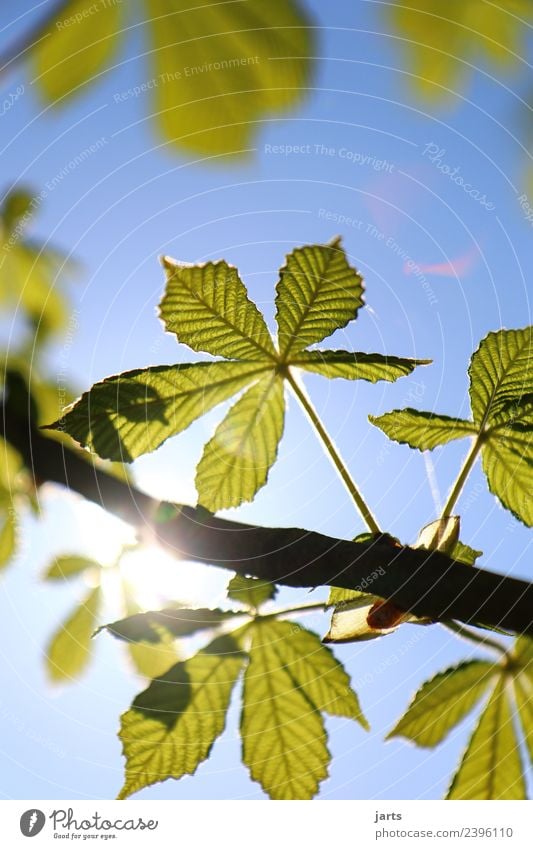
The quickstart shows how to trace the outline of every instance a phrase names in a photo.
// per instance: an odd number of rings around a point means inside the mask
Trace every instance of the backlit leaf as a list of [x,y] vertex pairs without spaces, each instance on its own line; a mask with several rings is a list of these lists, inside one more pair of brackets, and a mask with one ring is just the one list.
[[434,747],[444,739],[449,733],[473,708],[485,693],[495,675],[495,665],[484,661],[468,661],[444,671],[422,685],[414,697],[406,712],[389,734],[388,738],[402,736],[411,740],[421,747]]
[[77,401],[66,410],[62,419],[50,427],[64,430],[82,445],[96,452],[100,457],[128,462],[145,453],[155,450],[168,438],[186,429],[192,422],[260,376],[261,368],[258,364],[248,363],[217,362],[154,367],[132,371],[110,377],[96,384]]
[[162,610],[135,613],[125,618],[101,627],[98,631],[107,630],[115,637],[129,642],[146,641],[154,643],[160,642],[162,638],[161,631],[176,637],[188,637],[200,631],[218,628],[226,621],[239,616],[236,612],[205,608],[194,609],[169,607]]
[[370,422],[379,428],[392,440],[422,451],[429,450],[453,440],[477,434],[477,429],[473,423],[460,419],[406,408],[401,410],[395,410],[380,416],[369,416]]
[[472,735],[458,770],[453,779],[447,795],[448,799],[456,800],[477,799],[481,800],[526,799],[526,791],[518,741],[515,734],[512,713],[506,689],[506,679],[501,676],[488,703]]
[[196,485],[200,504],[212,512],[239,505],[245,501],[251,501],[257,492],[266,482],[268,473],[276,458],[279,442],[283,433],[285,408],[283,379],[272,372],[266,375],[246,392],[229,411],[206,446],[196,471]]
[[531,762],[533,763],[533,685],[530,677],[522,675],[514,677],[514,690],[521,726]]
[[285,640],[280,641],[271,627],[272,623],[259,621],[253,629],[249,664],[245,674],[241,726],[243,745],[243,761],[250,770],[251,778],[259,783],[271,799],[311,799],[317,792],[320,782],[326,778],[330,757],[324,725],[320,712],[304,692],[297,687],[286,665],[285,654]]
[[361,275],[349,265],[345,252],[341,247],[340,240],[336,239],[328,245],[313,245],[295,249],[287,258],[286,265],[281,269],[276,298],[277,311],[276,316],[279,332],[279,345],[282,356],[287,361],[291,361],[291,355],[301,351],[309,345],[320,341],[356,318],[358,310],[363,304],[363,281]]
[[465,563],[472,566],[475,564],[476,560],[482,556],[483,552],[475,549],[459,541],[458,541],[450,553],[450,556],[454,559]]
[[[141,676],[152,679],[162,676],[172,666],[180,659],[176,650],[174,637],[161,627],[160,642],[155,643],[147,641],[129,642],[128,651],[134,670]],[[133,589],[123,579],[122,590],[125,610],[129,617],[141,612],[139,605],[136,600]],[[152,628],[157,632],[157,625]]]
[[294,686],[301,690],[317,709],[330,715],[346,717],[357,721],[367,730],[369,726],[360,708],[357,696],[351,688],[349,677],[341,664],[321,641],[317,635],[293,622],[271,620],[263,633],[267,633],[270,640],[278,646],[280,655],[283,657],[285,669],[294,681]]
[[14,510],[11,508],[4,514],[0,513],[0,571],[7,566],[15,553],[17,544],[17,518]]
[[524,398],[532,399],[533,393],[533,326],[518,330],[503,330],[489,333],[481,342],[477,351],[473,354],[469,368],[471,405],[475,423],[482,427],[505,424],[514,424],[517,420],[515,408],[518,408],[518,421],[520,417],[520,405]]
[[121,28],[123,24],[124,4],[120,2],[96,3],[92,0],[71,0],[66,7],[62,6],[46,33],[33,49],[33,67],[40,87],[45,97],[53,102],[75,93],[78,88],[93,81],[101,72],[109,67],[119,45]]
[[186,344],[194,350],[228,358],[250,360],[266,360],[271,363],[275,357],[275,349],[269,332],[262,315],[255,304],[248,298],[247,291],[239,276],[237,269],[224,261],[210,262],[200,265],[180,265],[166,256],[163,261],[167,276],[167,287],[160,305],[160,314],[167,331],[175,333],[179,342]]
[[91,650],[91,637],[95,629],[101,601],[101,594],[99,586],[89,593],[54,635],[47,649],[47,671],[53,682],[72,680],[81,674],[89,662]]
[[290,359],[291,365],[331,378],[340,378],[352,380],[361,379],[374,383],[383,380],[392,382],[403,376],[410,374],[417,366],[429,364],[431,360],[420,360],[394,357],[385,355],[343,351],[312,350],[299,353]]
[[118,798],[123,799],[143,788],[164,780],[194,773],[200,763],[208,758],[215,740],[224,729],[231,694],[244,662],[244,656],[230,636],[224,636],[214,641],[205,649],[186,661],[180,662],[167,671],[162,678],[155,679],[148,688],[135,699],[130,709],[122,716],[120,735],[126,760],[126,779]]
[[533,526],[533,428],[513,425],[503,432],[492,433],[482,446],[482,465],[487,478],[489,489],[513,515],[529,527]]
[[52,563],[43,576],[47,580],[60,580],[81,574],[84,571],[90,569],[100,570],[102,565],[91,559],[81,556],[74,555],[70,556],[61,556],[54,559]]
[[449,516],[432,522],[422,528],[415,543],[414,547],[442,551],[450,555],[457,545],[460,529],[460,516]]
[[256,609],[269,600],[273,599],[276,595],[278,590],[276,586],[268,582],[255,578],[236,574],[230,581],[228,585],[227,596],[232,600],[250,607]]
[[290,0],[249,0],[245,3],[218,3],[207,5],[199,0],[183,4],[177,0],[147,0],[146,4],[156,85],[152,88],[156,106],[153,111],[165,137],[180,147],[209,155],[242,153],[264,116],[286,109],[298,101],[308,83],[314,50],[313,31],[299,4]]

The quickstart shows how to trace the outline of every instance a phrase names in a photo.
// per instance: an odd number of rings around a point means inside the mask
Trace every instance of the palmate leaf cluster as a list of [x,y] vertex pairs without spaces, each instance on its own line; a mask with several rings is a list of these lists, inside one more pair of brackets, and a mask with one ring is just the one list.
[[[56,583],[67,581],[82,585],[77,603],[49,640],[45,654],[47,675],[52,683],[67,684],[76,680],[87,671],[92,655],[92,638],[103,615],[104,603],[104,573],[111,568],[85,556],[66,554],[55,558],[43,575],[44,581]],[[150,679],[164,672],[178,657],[172,634],[160,629],[157,633],[157,640],[142,638],[127,645],[130,665],[137,674]],[[134,591],[126,579],[121,578],[117,585],[119,592],[119,609],[134,620],[141,610]]]
[[490,490],[515,517],[529,527],[533,525],[532,473],[533,465],[533,327],[517,330],[502,330],[488,334],[472,357],[469,369],[472,420],[465,420],[407,408],[376,417],[370,416],[370,421],[386,433],[389,438],[421,451],[428,450],[460,438],[471,437],[481,454],[483,468]]
[[198,0],[143,0],[138,9],[130,2],[99,3],[96,13],[94,0],[72,0],[60,9],[32,50],[31,59],[38,88],[48,101],[58,106],[81,94],[119,64],[124,43],[133,30],[141,31],[145,37],[148,73],[129,89],[115,92],[114,108],[120,110],[127,101],[151,98],[149,112],[166,141],[182,149],[207,156],[244,155],[260,122],[291,107],[300,100],[310,81],[312,58],[315,54],[314,31],[299,4],[293,0],[249,0],[245,3],[205,3]]
[[330,757],[323,714],[355,720],[364,728],[368,726],[344,668],[317,636],[296,622],[281,621],[274,615],[257,615],[257,609],[274,596],[275,587],[255,579],[236,577],[230,583],[227,596],[243,605],[240,611],[172,610],[151,612],[110,624],[107,629],[122,640],[157,639],[154,625],[180,637],[203,629],[207,631],[227,626],[231,618],[249,620],[231,633],[219,634],[203,649],[191,657],[172,666],[135,699],[130,709],[122,716],[120,734],[126,759],[126,781],[118,798],[124,798],[154,783],[194,773],[224,730],[232,693],[242,675],[243,682],[240,727],[243,763],[271,799],[311,799],[327,776]]
[[461,761],[448,789],[447,798],[455,800],[474,799],[483,800],[514,799],[526,799],[525,768],[521,749],[533,760],[533,721],[531,696],[533,681],[533,641],[526,637],[519,637],[503,661],[469,660],[436,675],[419,689],[407,711],[389,734],[389,738],[403,737],[421,747],[433,748],[442,742],[453,730],[476,706],[483,705]]
[[275,461],[284,426],[285,408],[285,386],[294,368],[334,378],[394,381],[427,361],[342,350],[322,350],[309,348],[354,319],[363,304],[363,282],[336,238],[330,245],[313,245],[293,250],[280,272],[276,297],[277,344],[271,335],[262,314],[248,296],[237,270],[223,261],[189,266],[164,258],[167,286],[159,310],[166,329],[194,351],[224,358],[215,361],[152,367],[112,376],[95,385],[70,407],[54,428],[61,429],[101,457],[128,462],[156,448],[217,405],[242,392],[204,448],[196,473],[196,485],[200,504],[212,512],[250,501],[267,481],[268,472]]

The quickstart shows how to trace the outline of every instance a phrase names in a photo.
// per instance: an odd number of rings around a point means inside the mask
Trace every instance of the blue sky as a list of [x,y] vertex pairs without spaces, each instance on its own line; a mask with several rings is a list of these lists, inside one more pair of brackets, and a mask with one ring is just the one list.
[[[389,37],[381,3],[340,2],[325,5],[306,1],[320,27],[315,78],[304,102],[291,113],[258,126],[250,154],[242,161],[201,163],[166,146],[153,130],[148,95],[116,103],[114,96],[148,77],[137,34],[125,45],[123,65],[62,111],[49,110],[36,96],[27,69],[20,67],[2,82],[5,95],[24,82],[26,93],[1,120],[0,147],[3,191],[15,185],[44,186],[89,145],[99,149],[49,192],[31,234],[73,252],[83,269],[70,290],[79,325],[71,347],[50,349],[48,364],[52,374],[65,363],[72,382],[80,391],[107,374],[151,364],[185,361],[195,356],[163,332],[155,311],[164,283],[157,257],[164,253],[189,262],[222,257],[236,265],[272,327],[274,285],[285,254],[297,245],[327,241],[339,232],[352,261],[365,275],[367,308],[331,341],[339,347],[434,359],[434,364],[390,386],[306,378],[308,390],[383,527],[409,543],[436,512],[423,455],[390,443],[367,423],[367,415],[407,405],[454,415],[468,415],[466,367],[471,354],[487,331],[531,324],[530,289],[531,229],[517,201],[527,184],[523,98],[527,90],[523,76],[492,78],[481,61],[452,109],[431,107],[414,97],[398,43]],[[121,785],[122,761],[116,735],[118,717],[143,684],[126,669],[121,648],[105,635],[95,640],[93,665],[80,682],[54,690],[46,680],[42,651],[50,635],[82,590],[81,586],[48,587],[38,578],[53,554],[74,550],[112,560],[116,545],[98,513],[51,489],[42,493],[43,519],[27,519],[25,542],[17,561],[2,579],[0,599],[4,669],[0,708],[1,743],[4,757],[0,794],[5,798],[113,798]],[[351,674],[372,727],[370,735],[345,720],[328,720],[333,764],[320,798],[440,798],[467,739],[471,719],[462,724],[435,753],[383,739],[421,681],[453,662],[479,653],[442,629],[405,626],[389,638],[335,650]],[[298,525],[349,538],[364,529],[296,404],[292,400],[279,460],[255,502],[227,515],[271,525]],[[487,568],[528,577],[530,573],[529,535],[489,494],[478,466],[464,495],[462,539],[485,552],[482,562]],[[138,798],[260,798],[262,794],[239,762],[238,712],[235,698],[226,733],[195,777],[151,787]],[[194,470],[203,443],[222,413],[218,410],[135,466],[137,482],[157,496],[192,502]],[[430,455],[439,494],[444,498],[468,445],[459,442]],[[9,23],[32,2],[3,2],[0,19],[6,41],[27,22]],[[210,601],[220,600],[227,576],[206,568],[200,583]],[[488,201],[484,206],[438,168],[439,164],[455,168]],[[327,616],[309,616],[305,623],[323,634],[327,629]],[[284,590],[285,602],[325,597]],[[405,267],[409,259],[425,268],[423,281]]]

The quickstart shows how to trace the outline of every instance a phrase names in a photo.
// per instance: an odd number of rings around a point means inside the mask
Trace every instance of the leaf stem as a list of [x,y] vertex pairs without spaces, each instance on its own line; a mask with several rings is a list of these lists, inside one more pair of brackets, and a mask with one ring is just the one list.
[[285,374],[291,388],[307,415],[318,435],[325,449],[356,506],[369,530],[374,533],[381,533],[377,522],[347,469],[332,440],[323,425],[317,412],[305,391],[295,379],[288,367]]
[[483,444],[483,438],[480,432],[473,442],[471,448],[466,456],[457,478],[451,490],[447,500],[442,510],[441,519],[444,519],[450,515],[462,491]]
[[293,607],[283,608],[264,614],[259,614],[260,619],[276,618],[280,616],[304,613],[310,613],[318,611],[325,611],[328,606],[327,602],[318,602],[314,603],[311,603],[299,605]]
[[492,649],[500,654],[507,655],[507,649],[503,644],[477,633],[453,620],[447,620],[439,623],[444,627],[468,641],[481,645],[485,648]]

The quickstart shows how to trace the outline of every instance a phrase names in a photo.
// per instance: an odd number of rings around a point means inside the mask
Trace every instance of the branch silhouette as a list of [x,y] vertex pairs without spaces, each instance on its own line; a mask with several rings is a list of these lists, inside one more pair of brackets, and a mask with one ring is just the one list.
[[450,620],[503,628],[510,631],[533,634],[533,584],[454,561],[443,553],[393,545],[387,536],[378,536],[370,542],[353,542],[298,528],[268,528],[244,524],[219,518],[200,508],[181,505],[168,505],[169,510],[161,511],[162,503],[100,468],[90,455],[43,435],[34,422],[34,405],[21,375],[10,371],[7,376],[2,409],[2,435],[20,452],[38,487],[47,482],[59,484],[95,503],[135,527],[141,539],[158,542],[177,557],[209,564],[291,587],[335,586],[350,589],[364,589],[393,602],[403,609],[436,621]]

